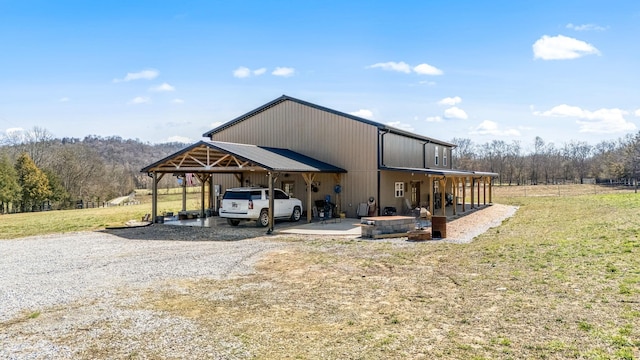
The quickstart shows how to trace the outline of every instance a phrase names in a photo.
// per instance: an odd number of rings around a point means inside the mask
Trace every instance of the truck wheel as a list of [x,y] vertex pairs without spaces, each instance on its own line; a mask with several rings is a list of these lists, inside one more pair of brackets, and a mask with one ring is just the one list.
[[269,224],[269,214],[267,209],[263,209],[260,214],[260,216],[258,220],[258,224],[263,227],[267,227]]
[[238,226],[240,222],[239,220],[229,219],[228,217],[227,222],[228,224],[232,226]]
[[292,222],[296,222],[300,220],[301,216],[301,210],[298,206],[294,207],[293,212],[290,219]]

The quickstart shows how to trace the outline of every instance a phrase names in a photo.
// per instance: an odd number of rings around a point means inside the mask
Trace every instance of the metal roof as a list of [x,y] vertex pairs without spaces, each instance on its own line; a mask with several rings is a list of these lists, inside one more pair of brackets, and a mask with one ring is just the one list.
[[377,127],[379,130],[386,131],[396,134],[433,143],[446,146],[455,147],[455,144],[450,143],[429,137],[413,133],[373,121],[335,110],[294,98],[283,94],[282,96],[270,102],[244,114],[221,125],[203,134],[203,137],[209,138],[213,135],[249,118],[274,106],[285,101],[290,101],[336,115]]
[[496,177],[500,174],[491,172],[479,172],[462,170],[448,169],[419,168],[397,167],[388,166],[384,166],[379,168],[380,170],[399,171],[406,172],[410,172],[423,174],[427,174],[441,176],[473,176],[492,177]]
[[253,145],[215,141],[200,141],[142,169],[141,172],[171,172],[175,173],[204,172],[235,173],[245,171],[308,172],[344,173],[348,172],[341,168],[287,149],[265,147]]

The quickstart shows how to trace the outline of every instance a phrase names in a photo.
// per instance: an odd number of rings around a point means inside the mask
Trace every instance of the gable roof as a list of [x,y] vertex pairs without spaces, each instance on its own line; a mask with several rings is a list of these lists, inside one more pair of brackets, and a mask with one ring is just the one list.
[[420,135],[380,123],[349,114],[311,103],[285,95],[284,95],[270,102],[244,114],[213,129],[203,134],[203,137],[211,138],[211,136],[237,124],[253,116],[279,104],[286,101],[290,101],[322,111],[326,112],[376,127],[380,130],[420,140],[447,146],[454,147],[457,145],[429,137]]
[[287,172],[312,172],[347,173],[344,169],[287,149],[265,147],[253,145],[215,141],[200,141],[142,169],[141,172],[171,172],[175,173],[202,172],[208,172],[231,173],[252,170]]

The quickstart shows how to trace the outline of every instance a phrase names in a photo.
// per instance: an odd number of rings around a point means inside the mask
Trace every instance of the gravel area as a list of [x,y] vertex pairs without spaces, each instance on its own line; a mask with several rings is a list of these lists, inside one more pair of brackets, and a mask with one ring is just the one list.
[[[103,324],[110,321],[119,325],[113,329],[129,339],[131,350],[145,349],[144,336],[161,330],[161,338],[168,336],[166,347],[153,343],[161,357],[183,356],[189,353],[189,346],[198,346],[198,352],[206,354],[207,344],[199,344],[197,328],[187,320],[166,317],[131,308],[130,304],[137,301],[141,292],[160,290],[173,280],[205,278],[220,279],[252,273],[255,261],[265,252],[285,245],[260,236],[264,235],[264,229],[240,229],[221,235],[204,228],[176,227],[159,225],[133,229],[114,230],[107,232],[79,232],[0,241],[0,338],[0,359],[26,359],[75,358],[82,354],[83,344],[68,344],[61,340],[73,333],[85,329],[88,336],[106,336]],[[127,357],[125,347],[120,355],[105,355],[106,359]],[[96,334],[90,329],[101,329],[102,333]],[[147,354],[156,351],[146,348]],[[39,321],[28,321],[37,317]]]
[[[242,345],[225,339],[219,339],[214,348],[210,339],[201,336],[198,326],[190,320],[142,309],[139,305],[145,292],[168,289],[180,291],[180,280],[207,279],[223,279],[252,273],[254,264],[265,252],[286,247],[292,243],[274,241],[280,236],[265,236],[264,228],[246,227],[212,229],[195,227],[153,225],[147,227],[61,234],[0,241],[0,359],[130,358],[182,358],[187,354],[197,354],[196,358],[245,358]],[[497,226],[515,213],[516,207],[494,205],[447,223],[448,242],[466,243],[491,227]],[[119,353],[101,353],[96,344],[111,342],[122,344]]]

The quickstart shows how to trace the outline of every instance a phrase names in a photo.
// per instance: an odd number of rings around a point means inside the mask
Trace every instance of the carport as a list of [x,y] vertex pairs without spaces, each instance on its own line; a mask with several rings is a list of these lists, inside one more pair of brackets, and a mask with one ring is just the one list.
[[[242,186],[244,182],[244,175],[248,172],[255,173],[262,172],[268,175],[269,194],[273,194],[274,184],[281,173],[300,174],[304,180],[307,188],[307,221],[311,223],[311,186],[318,173],[333,173],[337,185],[340,183],[340,176],[348,171],[338,167],[287,149],[259,146],[255,145],[215,141],[200,141],[140,170],[153,178],[152,219],[157,222],[158,195],[158,183],[167,174],[180,175],[184,176],[188,173],[193,174],[201,184],[201,216],[205,217],[205,185],[209,183],[209,204],[213,199],[213,174],[233,174]],[[273,206],[273,196],[270,196],[269,211],[269,224],[267,233],[271,233],[274,227]],[[186,194],[183,190],[183,209],[185,202]]]

